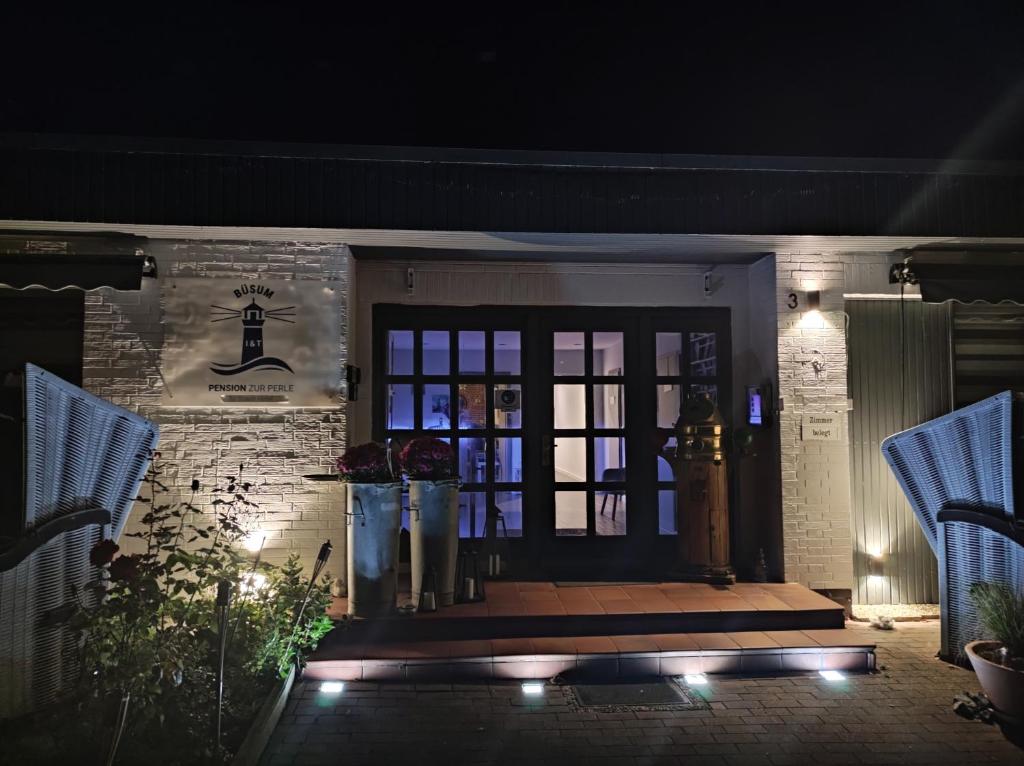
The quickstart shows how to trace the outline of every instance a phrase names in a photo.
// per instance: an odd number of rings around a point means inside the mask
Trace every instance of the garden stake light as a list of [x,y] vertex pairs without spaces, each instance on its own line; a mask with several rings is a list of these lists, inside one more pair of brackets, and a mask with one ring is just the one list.
[[218,582],[216,604],[218,624],[219,650],[217,677],[216,734],[216,753],[221,752],[221,740],[225,654],[227,639],[227,620],[230,601],[231,586],[229,582],[223,580]]
[[332,550],[330,540],[326,540],[321,546],[317,556],[303,600],[299,609],[293,621],[287,646],[283,656],[285,659],[289,656],[295,636],[295,632],[298,626],[308,602],[312,590],[317,580],[320,576],[324,568]]

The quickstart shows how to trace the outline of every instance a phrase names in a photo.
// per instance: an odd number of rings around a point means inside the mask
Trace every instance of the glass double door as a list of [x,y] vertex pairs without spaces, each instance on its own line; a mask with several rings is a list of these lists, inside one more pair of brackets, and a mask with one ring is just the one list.
[[514,576],[601,580],[654,575],[670,566],[676,549],[675,481],[660,451],[672,438],[660,429],[672,428],[685,395],[704,392],[728,408],[728,310],[595,308],[479,307],[460,309],[379,305],[375,308],[374,437],[404,442],[416,435],[433,435],[454,445],[462,484],[459,507],[461,544],[482,549],[495,539],[510,538]]

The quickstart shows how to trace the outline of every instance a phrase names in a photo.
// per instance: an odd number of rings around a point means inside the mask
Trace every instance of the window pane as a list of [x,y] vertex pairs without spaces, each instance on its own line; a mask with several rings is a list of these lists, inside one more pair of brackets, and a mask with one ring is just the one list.
[[[657,480],[660,482],[669,482],[674,481],[675,477],[671,465],[665,457],[660,454],[657,458]],[[677,438],[673,437],[670,442],[663,446],[663,451],[667,451],[670,457],[675,451]]]
[[496,428],[522,428],[522,421],[521,385],[517,384],[497,384],[494,388],[494,422]]
[[594,404],[594,428],[624,428],[624,401],[623,396],[624,386],[616,384],[601,384],[593,386]]
[[585,536],[587,532],[587,514],[586,507],[587,493],[583,491],[555,491],[555,536]]
[[387,344],[387,373],[397,375],[413,375],[413,330],[389,330]]
[[496,375],[521,375],[521,363],[520,359],[521,351],[520,331],[494,331],[494,371]]
[[675,503],[676,494],[675,490],[658,490],[658,503],[659,535],[674,535],[678,533],[676,520]]
[[459,538],[482,538],[485,532],[486,512],[486,494],[481,492],[464,493],[459,494]]
[[522,499],[523,493],[518,491],[500,491],[495,494],[497,508],[501,512],[504,523],[504,529],[499,519],[497,530],[497,536],[500,540],[507,531],[508,537],[521,537],[523,533],[523,506]]
[[657,385],[657,428],[672,428],[679,417],[680,405],[679,386],[674,384],[661,383]]
[[558,375],[585,375],[584,351],[584,332],[554,332],[554,367],[553,374]]
[[[401,528],[407,531],[410,530],[409,515],[409,494],[407,491],[402,493],[401,508]],[[358,523],[359,519],[357,517],[353,522]]]
[[593,346],[593,374],[600,376],[621,376],[624,362],[623,332],[593,332],[592,336]]
[[577,438],[569,438],[563,437],[555,439],[554,444],[555,448],[554,465],[556,482],[581,482],[586,481],[587,474],[586,451],[586,439],[581,437]]
[[689,333],[690,375],[697,377],[715,376],[717,372],[716,359],[716,333]]
[[422,415],[423,419],[423,428],[429,430],[450,429],[450,387],[446,384],[428,384],[424,386]]
[[496,482],[519,482],[523,481],[522,460],[522,439],[518,437],[503,437],[495,440],[494,459],[494,473]]
[[585,416],[585,386],[581,384],[556,384],[553,388],[554,410],[554,429],[576,429],[585,428],[586,423]]
[[481,331],[459,331],[458,336],[459,372],[465,374],[482,374],[485,370],[485,333]]
[[680,364],[682,345],[682,338],[681,333],[656,333],[656,374],[662,376],[680,376]]
[[423,357],[423,374],[432,375],[448,375],[450,368],[450,335],[448,331],[424,331],[422,335]]
[[689,396],[697,396],[705,393],[717,406],[718,400],[718,389],[717,385],[711,384],[712,385],[692,384],[689,387]]
[[596,498],[597,503],[595,513],[595,531],[598,536],[622,536],[627,533],[626,520],[626,495],[624,490],[617,489],[598,492]]
[[410,429],[414,427],[413,384],[388,384],[387,419],[386,428],[390,430]]
[[457,454],[459,477],[463,483],[483,483],[486,479],[486,447],[484,438],[462,438],[458,440]]
[[459,419],[458,428],[463,429],[481,429],[486,427],[486,407],[485,386],[481,384],[459,384]]
[[625,481],[625,439],[620,437],[596,437],[594,441],[595,481]]

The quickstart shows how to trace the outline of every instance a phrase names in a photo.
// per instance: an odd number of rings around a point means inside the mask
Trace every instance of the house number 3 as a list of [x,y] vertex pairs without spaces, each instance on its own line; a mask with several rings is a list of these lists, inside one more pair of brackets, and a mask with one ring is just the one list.
[[798,297],[796,293],[790,293],[788,296],[787,307],[790,309],[796,309],[798,306]]

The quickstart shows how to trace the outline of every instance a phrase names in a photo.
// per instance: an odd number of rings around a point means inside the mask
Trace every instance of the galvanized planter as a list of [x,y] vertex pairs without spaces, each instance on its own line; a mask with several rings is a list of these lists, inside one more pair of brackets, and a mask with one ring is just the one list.
[[459,482],[455,480],[413,480],[409,482],[410,492],[410,538],[411,590],[412,602],[416,607],[420,605],[424,581],[432,569],[436,575],[435,588],[435,597],[437,606],[448,606],[454,604],[455,576],[458,548],[458,498]]
[[394,610],[396,602],[402,483],[397,482],[385,484],[347,483],[348,601],[348,614],[357,617],[371,617],[387,615]]

